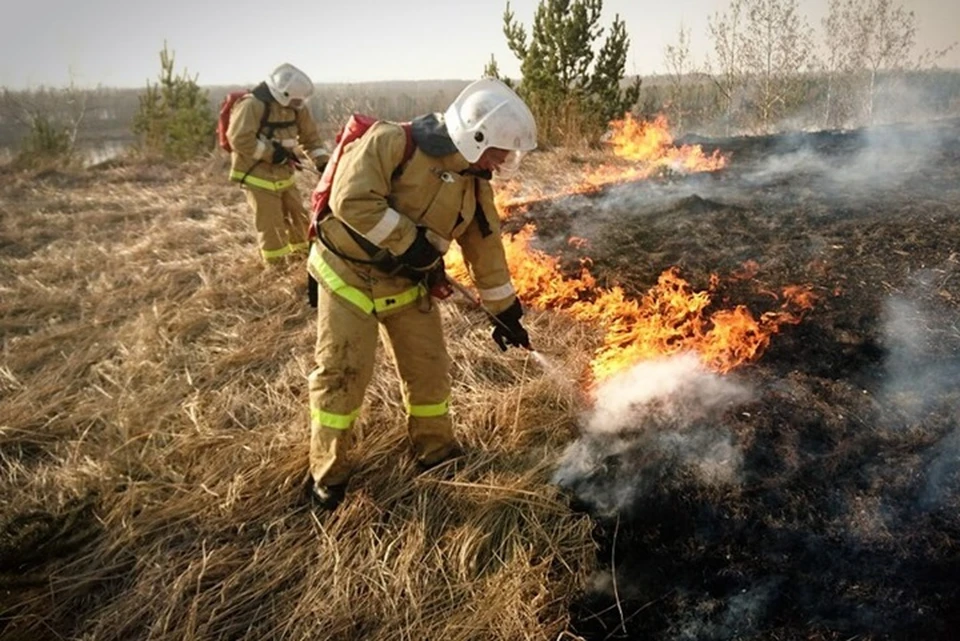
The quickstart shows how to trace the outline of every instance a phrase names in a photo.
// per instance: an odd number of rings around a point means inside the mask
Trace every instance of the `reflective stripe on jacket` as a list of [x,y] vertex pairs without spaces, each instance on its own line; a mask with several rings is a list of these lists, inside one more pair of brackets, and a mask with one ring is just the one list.
[[365,279],[368,283],[359,283],[348,274],[346,278],[340,274],[346,267],[343,260],[338,258],[315,242],[310,251],[308,262],[308,270],[313,277],[334,293],[353,305],[360,313],[383,315],[415,303],[427,294],[425,286],[421,284],[411,285],[410,280],[390,276],[389,281],[403,281],[399,283],[386,283],[387,293],[383,293],[379,287],[370,285],[371,280]]

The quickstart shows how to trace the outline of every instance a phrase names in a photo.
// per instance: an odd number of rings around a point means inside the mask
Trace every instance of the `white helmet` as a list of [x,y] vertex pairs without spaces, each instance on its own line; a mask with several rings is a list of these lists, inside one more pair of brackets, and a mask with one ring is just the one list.
[[458,150],[468,162],[475,163],[486,149],[491,147],[518,152],[527,152],[536,148],[536,124],[530,109],[516,93],[501,81],[493,78],[485,78],[469,84],[447,109],[444,116],[448,133]]
[[267,79],[266,84],[273,97],[283,106],[288,106],[292,100],[298,100],[305,101],[311,97],[314,92],[314,86],[310,78],[302,71],[290,63],[283,63],[276,68]]

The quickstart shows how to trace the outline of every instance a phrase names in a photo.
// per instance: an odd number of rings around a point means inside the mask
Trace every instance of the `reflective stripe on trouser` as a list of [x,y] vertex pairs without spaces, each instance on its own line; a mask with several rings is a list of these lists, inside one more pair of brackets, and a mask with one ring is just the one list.
[[445,459],[456,445],[448,409],[450,389],[450,362],[444,343],[439,309],[434,304],[427,313],[414,303],[381,319],[321,284],[318,295],[317,340],[315,355],[317,365],[309,376],[311,428],[310,472],[319,484],[334,485],[345,483],[350,473],[351,430],[373,372],[378,334],[378,323],[382,323],[403,384],[404,399],[408,408],[408,432],[415,456],[423,463],[429,464]]
[[230,179],[237,182],[269,191],[280,192],[294,185],[296,180],[292,177],[276,181],[257,177],[250,174],[250,171],[242,172],[238,170],[233,170],[230,174]]
[[295,186],[281,191],[276,192],[253,188],[245,188],[247,200],[254,212],[255,223],[258,234],[258,240],[262,258],[268,262],[279,260],[288,255],[298,252],[306,252],[309,248],[307,237],[309,222],[309,217],[303,205],[299,190]]

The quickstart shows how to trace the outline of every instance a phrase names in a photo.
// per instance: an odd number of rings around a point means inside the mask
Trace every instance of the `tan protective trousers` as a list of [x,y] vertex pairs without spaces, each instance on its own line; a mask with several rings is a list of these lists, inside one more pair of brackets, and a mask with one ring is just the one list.
[[314,480],[321,485],[340,485],[346,483],[351,471],[350,452],[352,445],[351,429],[359,413],[365,392],[373,373],[379,329],[381,329],[396,366],[407,411],[407,428],[414,455],[421,464],[431,465],[446,459],[457,447],[449,412],[449,397],[451,388],[450,361],[445,345],[438,306],[432,300],[428,311],[422,309],[423,299],[379,319],[375,313],[367,313],[321,284],[319,288],[315,366],[309,377],[310,408],[311,412],[310,471]]
[[306,253],[309,249],[307,238],[310,221],[301,199],[300,191],[295,186],[279,191],[271,191],[254,187],[245,187],[247,201],[254,212],[255,224],[258,234],[258,240],[262,258],[268,263],[282,261],[286,256],[296,253]]

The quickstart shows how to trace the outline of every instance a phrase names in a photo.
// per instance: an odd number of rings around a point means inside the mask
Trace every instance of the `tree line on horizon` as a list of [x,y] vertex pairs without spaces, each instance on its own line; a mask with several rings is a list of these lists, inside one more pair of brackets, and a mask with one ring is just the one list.
[[[537,120],[543,147],[596,145],[611,121],[629,113],[644,118],[665,113],[677,132],[696,130],[703,134],[766,133],[786,128],[848,128],[914,115],[925,117],[960,113],[960,71],[938,70],[935,64],[953,47],[916,53],[916,14],[891,0],[831,0],[819,36],[800,11],[799,0],[730,0],[726,9],[713,14],[707,21],[711,52],[703,61],[693,59],[691,31],[680,24],[676,41],[664,48],[665,74],[645,79],[627,76],[625,69],[630,42],[625,22],[617,14],[609,26],[601,24],[602,0],[540,0],[529,27],[520,22],[507,2],[503,15],[503,32],[510,50],[520,63],[520,79],[502,78],[526,99]],[[45,158],[67,158],[73,154],[85,129],[135,144],[143,152],[181,160],[212,151],[217,107],[231,87],[203,88],[196,75],[174,71],[174,54],[163,44],[160,76],[142,91],[68,88],[15,92],[4,88],[0,101],[0,146],[12,144],[15,133],[20,132],[18,163],[31,164]],[[468,81],[426,81],[413,92],[395,88],[405,83],[327,84],[310,103],[311,110],[329,138],[351,112],[371,113],[388,120],[405,120],[425,112],[443,110]],[[502,77],[492,55],[481,75]]]

